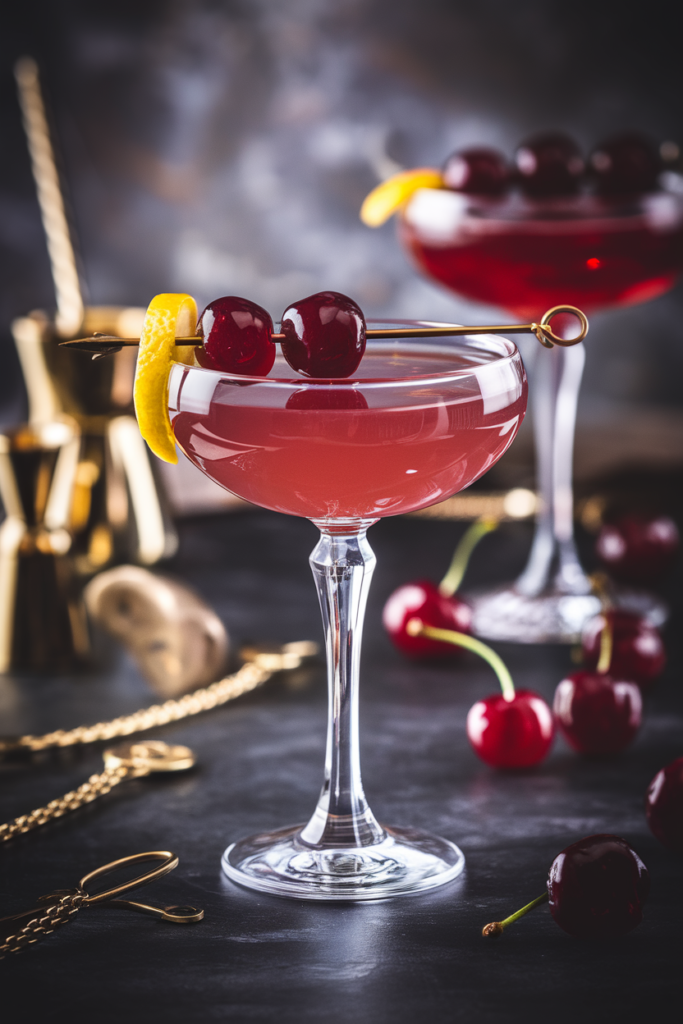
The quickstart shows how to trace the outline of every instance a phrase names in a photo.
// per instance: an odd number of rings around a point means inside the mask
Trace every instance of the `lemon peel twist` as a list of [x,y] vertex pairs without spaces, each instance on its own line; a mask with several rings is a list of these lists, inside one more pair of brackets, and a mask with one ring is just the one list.
[[432,168],[418,168],[397,173],[384,181],[369,193],[362,205],[360,212],[360,220],[369,227],[380,227],[420,188],[443,188],[443,179],[440,171]]
[[197,306],[193,297],[184,293],[163,293],[153,298],[148,307],[141,333],[134,387],[134,404],[140,432],[152,451],[163,461],[177,464],[178,458],[167,406],[168,380],[172,362],[180,362],[191,366],[194,361],[194,350],[186,346],[177,347],[174,343],[176,337],[194,336],[197,322]]

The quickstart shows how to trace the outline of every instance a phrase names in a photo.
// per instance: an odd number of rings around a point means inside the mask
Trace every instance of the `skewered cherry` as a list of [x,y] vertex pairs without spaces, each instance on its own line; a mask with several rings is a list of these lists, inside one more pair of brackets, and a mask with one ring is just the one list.
[[662,167],[662,162],[655,146],[645,137],[636,133],[624,133],[604,141],[592,154],[589,162],[596,179],[598,191],[604,195],[636,194],[654,190],[657,186],[657,179]]
[[631,582],[644,583],[653,581],[660,577],[671,564],[679,548],[679,534],[675,522],[668,516],[649,516],[632,514],[623,516],[612,523],[605,524],[601,529],[596,542],[596,554],[613,576]]
[[576,192],[584,167],[584,160],[576,143],[567,135],[557,132],[548,132],[533,136],[521,144],[514,156],[521,186],[529,196],[542,197],[571,194]]
[[282,315],[281,330],[285,337],[281,345],[283,354],[292,368],[309,377],[318,378],[339,378],[351,376],[357,368],[365,351],[366,339],[366,324],[362,311],[354,300],[338,292],[323,291],[291,304]]
[[510,171],[505,159],[497,150],[481,147],[477,147],[458,151],[450,155],[444,164],[442,173],[444,185],[451,190],[475,194],[500,195],[508,188],[511,178]]
[[197,360],[203,368],[251,376],[266,376],[270,371],[275,360],[276,348],[272,340],[273,322],[268,312],[252,301],[235,296],[225,296],[210,303],[200,316],[197,327],[198,333],[203,339],[203,345],[195,350]]
[[487,924],[482,931],[484,938],[496,938],[503,934],[504,929],[547,900],[553,918],[562,929],[574,937],[585,938],[608,938],[626,934],[641,922],[643,905],[649,893],[649,872],[638,855],[623,838],[608,834],[600,834],[585,838],[567,847],[556,856],[550,868],[545,893],[502,921]]
[[650,829],[659,841],[674,852],[683,853],[683,757],[679,757],[659,771],[650,784],[646,797],[646,815]]
[[640,615],[621,609],[610,609],[590,619],[584,628],[582,638],[583,663],[589,668],[595,668],[599,660],[602,639],[606,625],[612,632],[612,650],[607,670],[614,676],[633,680],[643,688],[648,687],[663,670],[666,663],[664,644],[658,630]]

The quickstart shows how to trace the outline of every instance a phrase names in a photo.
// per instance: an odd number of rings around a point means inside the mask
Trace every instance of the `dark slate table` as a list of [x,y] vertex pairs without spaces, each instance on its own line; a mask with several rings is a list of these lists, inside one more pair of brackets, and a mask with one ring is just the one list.
[[[683,751],[683,704],[675,630],[670,628],[670,667],[647,702],[646,723],[630,751],[605,761],[581,759],[558,740],[549,759],[535,771],[500,774],[478,762],[465,739],[465,714],[476,698],[495,690],[489,667],[469,656],[459,664],[411,665],[394,652],[380,627],[381,605],[394,586],[417,575],[440,577],[462,525],[406,518],[380,522],[369,535],[379,560],[368,610],[362,667],[361,726],[365,789],[380,821],[426,827],[458,842],[467,856],[466,873],[457,881],[432,893],[372,904],[319,904],[289,901],[240,889],[221,876],[220,855],[229,841],[257,830],[304,820],[314,808],[322,773],[326,704],[323,668],[314,669],[297,687],[278,681],[220,710],[157,732],[194,748],[201,762],[190,775],[133,781],[80,813],[7,845],[0,853],[2,914],[28,908],[41,893],[73,885],[83,873],[117,857],[149,849],[170,848],[181,857],[176,872],[139,893],[154,903],[194,903],[207,911],[203,923],[183,929],[125,912],[89,910],[35,949],[0,962],[1,1004],[7,1021],[188,1022],[385,1022],[632,1021],[680,1012],[683,887],[683,862],[661,848],[647,830],[642,797],[655,771]],[[306,522],[258,511],[182,523],[180,553],[168,569],[196,587],[219,611],[236,641],[319,638],[321,626],[306,557],[316,541],[315,529]],[[652,872],[652,894],[643,925],[623,939],[602,944],[572,940],[541,907],[493,945],[480,939],[481,925],[506,915],[543,891],[548,865],[566,844],[594,832],[615,832],[633,843]],[[0,683],[2,733],[39,732],[123,714],[154,700],[128,657],[120,656],[98,672],[66,678],[5,678]],[[81,784],[102,762],[94,749],[0,765],[2,822]],[[570,662],[567,648],[499,646],[519,684],[537,689],[549,699]],[[505,527],[479,551],[470,580],[483,583],[512,575],[522,565],[531,535],[527,526]]]

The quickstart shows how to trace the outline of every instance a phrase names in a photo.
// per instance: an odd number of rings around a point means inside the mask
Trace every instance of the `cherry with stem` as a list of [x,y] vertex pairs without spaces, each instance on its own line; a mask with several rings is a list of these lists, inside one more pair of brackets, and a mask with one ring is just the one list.
[[548,902],[553,919],[567,934],[582,938],[609,938],[625,934],[641,922],[643,905],[649,893],[649,873],[639,856],[623,838],[609,834],[599,834],[584,838],[562,850],[552,862],[547,879],[546,892],[504,920],[490,923],[482,929],[484,938],[499,938],[505,929],[542,903]]
[[468,603],[455,595],[465,575],[472,553],[482,538],[498,527],[498,521],[491,517],[482,517],[469,527],[458,544],[449,567],[440,584],[436,585],[430,580],[423,579],[404,584],[392,593],[385,604],[383,612],[383,624],[394,645],[406,655],[417,658],[426,657],[442,657],[453,654],[457,649],[453,645],[429,638],[425,635],[412,635],[407,630],[407,623],[417,616],[429,626],[467,633],[471,631],[472,612]]
[[447,629],[435,628],[415,617],[407,622],[406,631],[413,636],[422,636],[465,648],[483,658],[495,670],[502,692],[476,702],[470,710],[467,719],[467,735],[476,754],[486,763],[495,768],[514,769],[531,767],[546,758],[554,739],[554,720],[550,708],[540,695],[530,690],[516,690],[509,670],[498,654],[483,642],[467,634]]
[[[613,621],[606,614],[601,632],[599,655],[595,670],[580,670],[569,675],[558,684],[554,697],[553,709],[559,729],[569,744],[580,753],[591,755],[613,754],[619,752],[631,743],[639,729],[642,719],[642,698],[639,686],[636,682],[613,671],[614,637]],[[598,580],[596,586],[603,587],[603,580]]]
[[611,657],[607,665],[602,667],[602,671],[637,682],[642,689],[649,687],[665,667],[666,659],[664,645],[659,631],[643,617],[627,610],[614,607],[608,588],[609,580],[603,573],[595,573],[592,578],[595,591],[601,599],[602,611],[588,622],[583,630],[581,651],[584,664],[587,668],[595,668],[602,659],[601,655],[606,633],[610,635]]

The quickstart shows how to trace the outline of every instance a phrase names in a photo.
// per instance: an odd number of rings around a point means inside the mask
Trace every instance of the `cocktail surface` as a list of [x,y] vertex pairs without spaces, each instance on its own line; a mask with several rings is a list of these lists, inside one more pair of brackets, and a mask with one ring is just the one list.
[[588,312],[647,301],[671,289],[683,264],[683,209],[678,199],[662,193],[643,198],[635,209],[616,207],[585,196],[541,204],[523,203],[517,196],[498,204],[472,203],[473,210],[463,210],[462,197],[453,193],[427,191],[419,195],[408,207],[400,227],[401,240],[423,272],[459,294],[504,308],[523,318],[534,318],[541,308],[568,302]]
[[514,346],[504,339],[487,337],[484,344],[370,344],[353,379],[318,382],[296,377],[279,356],[269,378],[244,378],[176,364],[171,372],[168,409],[176,438],[186,455],[212,479],[239,496],[262,507],[314,519],[373,519],[426,507],[466,487],[493,465],[513,441],[526,409],[527,385],[523,366]]

